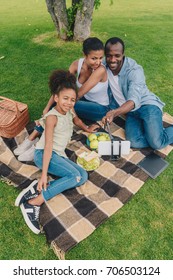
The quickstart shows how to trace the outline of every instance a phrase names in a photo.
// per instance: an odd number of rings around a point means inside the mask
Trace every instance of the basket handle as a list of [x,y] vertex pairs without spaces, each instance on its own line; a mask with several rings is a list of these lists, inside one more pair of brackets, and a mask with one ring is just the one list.
[[0,99],[3,99],[8,101],[14,104],[15,106],[15,112],[17,119],[19,117],[21,113],[18,108],[17,103],[17,102],[11,99],[7,98],[3,96],[0,96]]

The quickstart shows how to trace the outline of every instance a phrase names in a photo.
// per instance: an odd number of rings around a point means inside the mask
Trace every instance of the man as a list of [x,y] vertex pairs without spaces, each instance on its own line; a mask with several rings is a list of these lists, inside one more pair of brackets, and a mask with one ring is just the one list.
[[143,68],[130,58],[124,56],[124,43],[120,38],[114,37],[108,40],[105,45],[105,53],[110,91],[110,105],[113,110],[110,110],[103,119],[104,123],[106,118],[108,122],[112,122],[114,118],[122,114],[127,114],[126,117],[125,132],[127,140],[131,141],[131,147],[136,148],[141,148],[150,147],[154,149],[161,149],[169,144],[173,143],[173,125],[167,128],[163,128],[162,119],[162,111],[164,104],[156,95],[149,91],[146,84]]

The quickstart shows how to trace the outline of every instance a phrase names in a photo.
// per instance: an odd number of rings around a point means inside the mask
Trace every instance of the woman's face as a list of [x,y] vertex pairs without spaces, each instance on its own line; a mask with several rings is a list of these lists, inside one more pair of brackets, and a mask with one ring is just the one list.
[[101,64],[102,60],[104,56],[104,51],[102,50],[93,51],[95,50],[91,51],[90,52],[88,55],[85,55],[85,61],[88,66],[89,67],[93,70],[96,70]]

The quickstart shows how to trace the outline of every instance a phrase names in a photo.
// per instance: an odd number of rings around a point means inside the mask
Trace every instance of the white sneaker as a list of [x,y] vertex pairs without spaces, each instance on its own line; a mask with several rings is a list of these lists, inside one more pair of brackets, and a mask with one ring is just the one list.
[[13,152],[14,152],[14,154],[18,156],[22,154],[27,150],[33,145],[37,142],[38,142],[39,138],[37,138],[32,141],[27,138],[19,145],[18,146]]
[[21,161],[33,161],[34,159],[34,155],[35,147],[33,144],[30,148],[21,154],[19,155],[18,160]]

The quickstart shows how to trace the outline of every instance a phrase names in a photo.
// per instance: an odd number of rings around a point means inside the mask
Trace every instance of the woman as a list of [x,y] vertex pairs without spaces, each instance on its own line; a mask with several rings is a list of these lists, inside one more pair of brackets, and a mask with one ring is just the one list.
[[103,43],[99,39],[95,37],[87,38],[83,43],[83,48],[84,58],[80,58],[80,59],[73,62],[69,67],[69,71],[77,76],[78,97],[79,99],[75,105],[75,110],[80,118],[88,119],[93,121],[97,121],[102,119],[108,111],[109,99],[107,91],[108,87],[108,83],[107,72],[104,65],[103,66],[102,61],[104,54],[104,47]]

